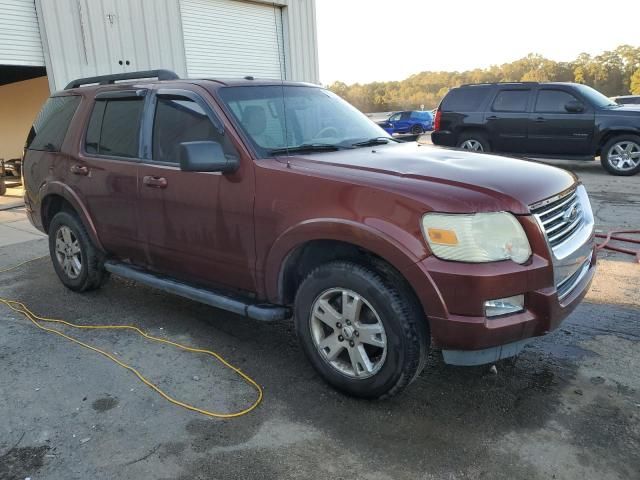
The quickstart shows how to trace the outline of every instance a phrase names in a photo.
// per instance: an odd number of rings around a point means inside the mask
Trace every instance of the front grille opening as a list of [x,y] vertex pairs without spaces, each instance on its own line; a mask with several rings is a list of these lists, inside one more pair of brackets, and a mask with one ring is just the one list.
[[531,208],[531,213],[537,218],[546,234],[548,241],[552,248],[560,245],[569,239],[584,224],[584,213],[576,190],[575,189],[546,204],[536,207]]

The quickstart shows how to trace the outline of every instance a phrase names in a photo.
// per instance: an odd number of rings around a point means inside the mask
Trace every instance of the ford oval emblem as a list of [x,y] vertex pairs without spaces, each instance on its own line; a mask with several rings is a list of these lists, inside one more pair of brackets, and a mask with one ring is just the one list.
[[571,223],[575,221],[578,217],[580,212],[579,208],[577,204],[575,204],[572,208],[566,211],[563,216],[563,220],[568,223]]

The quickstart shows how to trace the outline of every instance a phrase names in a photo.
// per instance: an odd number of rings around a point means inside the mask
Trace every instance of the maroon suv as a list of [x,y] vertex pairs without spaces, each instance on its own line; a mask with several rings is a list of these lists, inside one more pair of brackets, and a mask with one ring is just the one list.
[[112,273],[257,320],[270,321],[293,317],[303,349],[318,372],[332,385],[353,395],[372,398],[391,395],[405,388],[421,372],[431,343],[441,348],[446,362],[459,365],[484,364],[519,353],[529,339],[555,329],[584,297],[595,271],[594,221],[587,193],[574,176],[558,168],[502,157],[398,142],[335,94],[313,85],[274,81],[181,80],[167,70],[77,80],[47,100],[28,137],[24,162],[27,207],[32,224],[48,234],[53,265],[62,282],[75,292],[99,288]]

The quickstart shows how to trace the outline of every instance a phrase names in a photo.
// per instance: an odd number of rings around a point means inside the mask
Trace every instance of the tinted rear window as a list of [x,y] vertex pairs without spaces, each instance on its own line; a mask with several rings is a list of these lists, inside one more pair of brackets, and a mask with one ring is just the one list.
[[138,157],[140,129],[140,123],[144,102],[142,97],[127,98],[106,100],[97,100],[90,118],[85,144],[87,153],[130,158]]
[[46,102],[37,117],[29,133],[25,147],[32,150],[59,151],[66,135],[69,125],[82,97],[77,96],[70,96],[50,97]]
[[530,94],[530,90],[504,90],[499,92],[494,101],[492,107],[494,111],[511,112],[526,112],[528,100]]
[[473,86],[456,88],[450,91],[445,97],[442,102],[442,111],[459,111],[468,112],[479,111],[482,104],[490,92],[492,86],[486,85],[480,86]]

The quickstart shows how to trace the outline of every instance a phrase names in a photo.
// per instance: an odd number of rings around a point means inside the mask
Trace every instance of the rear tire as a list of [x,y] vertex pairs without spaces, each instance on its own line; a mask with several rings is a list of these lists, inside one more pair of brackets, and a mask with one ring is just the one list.
[[629,134],[614,137],[605,143],[601,152],[601,163],[603,167],[608,173],[618,176],[631,176],[640,172],[640,136]]
[[390,397],[400,392],[414,380],[423,368],[427,356],[429,335],[423,310],[415,298],[403,289],[402,283],[369,267],[345,261],[335,261],[316,268],[304,279],[297,292],[295,302],[295,326],[303,350],[316,370],[330,385],[343,392],[358,397],[372,399]]
[[477,153],[490,152],[490,145],[488,140],[486,136],[479,132],[469,132],[467,133],[462,133],[459,138],[457,143],[457,147],[464,150],[472,151]]
[[0,178],[0,196],[4,196],[6,193],[7,189],[6,184],[4,178]]
[[415,135],[419,135],[425,132],[421,125],[414,125],[411,129],[411,133]]
[[62,210],[54,216],[49,227],[49,246],[50,254],[54,268],[61,282],[69,289],[78,292],[82,292],[96,289],[103,285],[109,276],[104,267],[104,254],[94,246],[89,237],[83,224],[76,215]]

